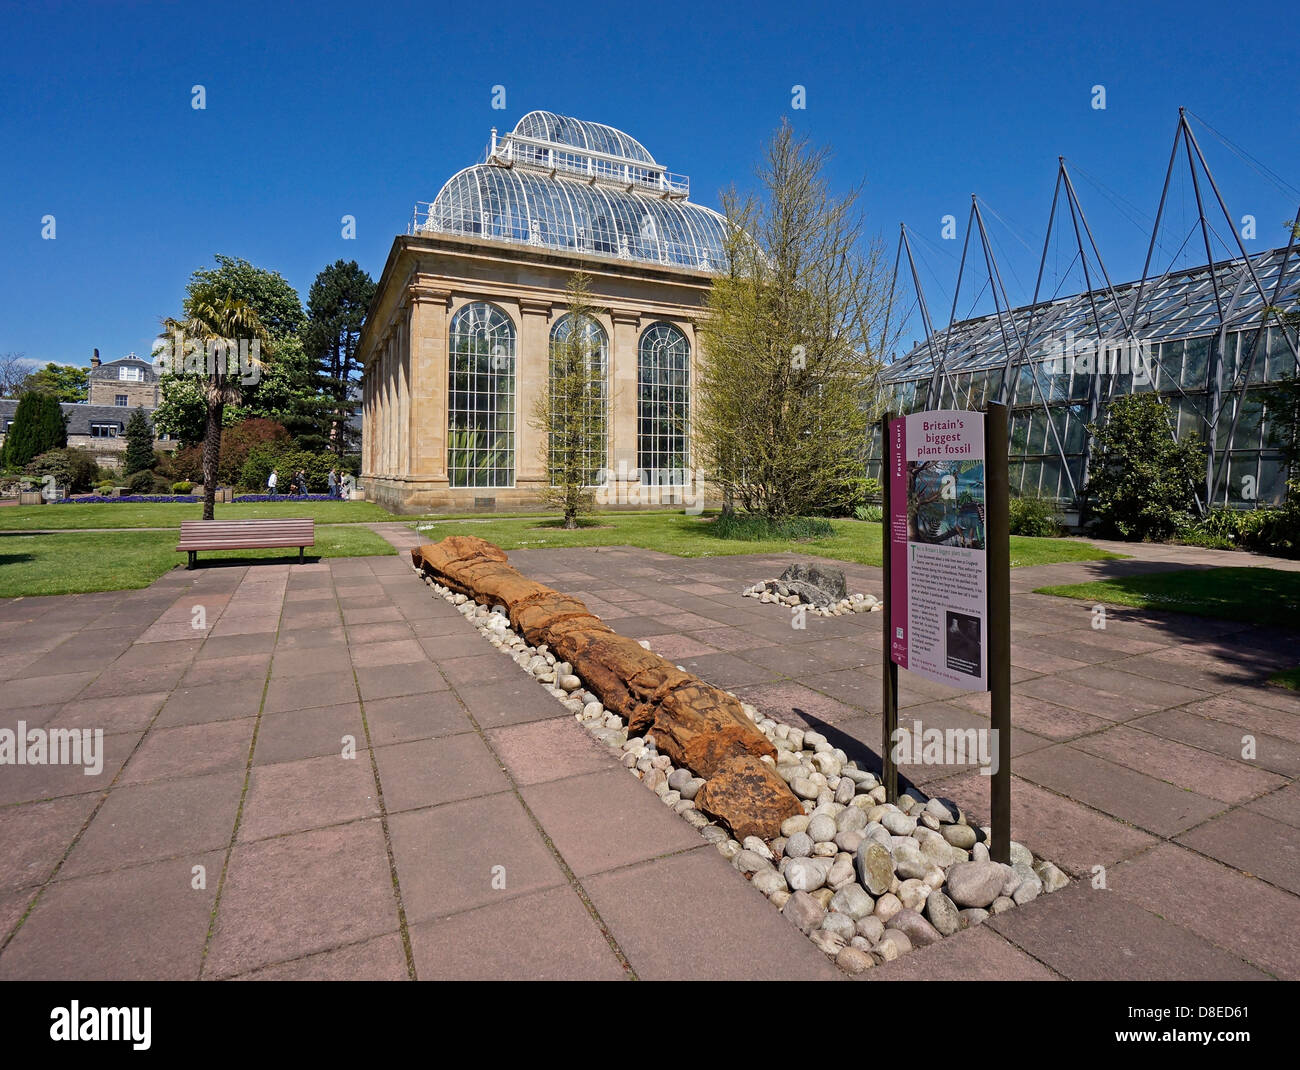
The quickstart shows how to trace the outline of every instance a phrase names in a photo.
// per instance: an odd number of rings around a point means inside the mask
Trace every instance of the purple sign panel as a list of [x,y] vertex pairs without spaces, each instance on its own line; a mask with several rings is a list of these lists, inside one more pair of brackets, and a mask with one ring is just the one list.
[[892,660],[901,667],[938,682],[975,691],[987,690],[987,583],[985,529],[984,416],[978,412],[945,410],[916,413],[890,422],[887,460],[891,509],[888,552],[891,564],[889,639]]

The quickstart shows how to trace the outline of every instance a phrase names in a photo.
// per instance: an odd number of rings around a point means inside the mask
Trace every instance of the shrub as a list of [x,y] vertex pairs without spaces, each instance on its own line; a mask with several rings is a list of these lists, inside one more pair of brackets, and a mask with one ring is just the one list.
[[1192,434],[1177,442],[1170,436],[1165,408],[1152,394],[1134,394],[1115,399],[1110,405],[1106,426],[1088,425],[1088,432],[1094,436],[1095,457],[1085,491],[1090,520],[1101,534],[1132,540],[1165,540],[1192,524],[1196,481],[1203,473],[1202,443]]
[[112,481],[106,481],[95,484],[94,489],[98,494],[106,494],[110,492],[114,489],[115,485]]
[[193,489],[193,483],[186,481],[180,481],[172,484],[171,489],[172,494],[181,495],[189,495]]
[[[292,444],[290,434],[283,425],[270,419],[250,418],[223,429],[221,439],[221,449],[218,473],[219,479],[226,483],[234,483],[241,479],[243,468],[252,450],[257,446],[270,445],[277,451],[288,450]],[[178,473],[178,478],[192,478],[197,482],[201,477],[201,463],[196,478],[183,473]]]
[[195,483],[202,481],[202,448],[198,446],[192,446],[177,450],[170,460],[169,464],[162,466],[171,477],[178,480],[187,480]]
[[1218,507],[1196,523],[1186,525],[1178,534],[1179,540],[1188,544],[1220,549],[1238,549],[1287,556],[1300,556],[1300,480],[1288,483],[1288,496],[1281,506],[1246,510]]
[[52,477],[56,486],[72,492],[89,490],[98,476],[98,467],[93,457],[88,451],[73,447],[49,450],[30,461],[24,469],[24,475],[38,481],[48,476]]
[[1055,537],[1061,535],[1062,531],[1059,514],[1054,503],[1035,494],[1011,498],[1009,502],[1009,533],[1013,535],[1036,537]]
[[756,513],[721,514],[712,526],[711,532],[720,538],[748,541],[813,539],[834,536],[834,527],[828,519],[817,517],[797,517],[775,520]]
[[128,478],[126,485],[132,494],[151,494],[154,486],[154,474],[150,471],[146,470],[135,473]]
[[857,520],[878,523],[882,521],[883,517],[882,507],[879,505],[860,505],[855,508],[854,515]]
[[244,488],[254,492],[264,491],[270,471],[274,467],[278,473],[278,490],[282,494],[286,491],[292,474],[301,469],[306,473],[309,491],[324,494],[328,489],[328,471],[338,467],[338,459],[333,453],[325,452],[316,454],[292,448],[285,449],[277,448],[274,444],[262,443],[251,448],[240,474],[239,482]]

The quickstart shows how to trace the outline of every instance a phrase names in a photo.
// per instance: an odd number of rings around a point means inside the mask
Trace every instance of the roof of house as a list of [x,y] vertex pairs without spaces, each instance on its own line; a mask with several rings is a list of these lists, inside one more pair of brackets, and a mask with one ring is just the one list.
[[[124,432],[126,424],[135,409],[121,406],[90,405],[83,403],[61,403],[60,407],[64,414],[67,425],[67,432],[69,436],[77,435],[90,436],[92,424],[113,424],[117,426],[120,433]],[[18,401],[11,399],[0,399],[0,420],[11,420],[18,405]],[[152,411],[146,408],[146,413]]]
[[91,379],[108,379],[117,380],[119,376],[119,369],[126,367],[140,368],[142,372],[142,382],[154,382],[158,380],[158,373],[152,361],[131,355],[113,361],[104,362],[98,367],[92,368],[89,373]]

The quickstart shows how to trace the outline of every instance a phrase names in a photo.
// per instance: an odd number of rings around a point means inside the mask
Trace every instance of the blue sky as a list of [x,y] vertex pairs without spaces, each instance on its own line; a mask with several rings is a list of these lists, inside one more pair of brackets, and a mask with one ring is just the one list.
[[[0,3],[0,167],[0,351],[70,363],[148,352],[161,316],[177,313],[190,272],[224,252],[282,272],[305,295],[317,271],[339,257],[357,260],[377,278],[395,235],[404,231],[416,200],[431,200],[445,179],[481,156],[492,126],[508,130],[525,111],[540,108],[609,123],[632,133],[668,168],[691,176],[693,199],[715,206],[725,184],[748,185],[762,144],[782,115],[835,154],[830,177],[841,189],[864,181],[863,205],[892,258],[900,219],[913,229],[931,311],[946,323],[971,193],[979,194],[1013,302],[1030,298],[1059,154],[1065,154],[1114,281],[1139,274],[1148,236],[1133,221],[1153,216],[1181,104],[1295,186],[1300,186],[1293,28],[1274,5],[1204,3],[1041,5],[774,3],[547,4],[282,4],[264,3]],[[1276,186],[1200,126],[1198,136],[1235,217],[1256,216],[1254,250],[1284,244],[1300,193]],[[1178,248],[1196,216],[1184,162],[1171,190],[1169,246]],[[1073,254],[1071,237],[1049,257],[1049,291],[1080,288],[1058,275]],[[942,216],[957,218],[958,240],[941,239]],[[1188,266],[1205,258],[1195,238],[1181,258]],[[792,110],[793,85],[806,87],[806,109]],[[356,218],[356,239],[341,237],[343,215]],[[506,110],[491,108],[495,85],[506,87]],[[41,239],[45,215],[55,216],[56,239]],[[1094,85],[1106,87],[1106,109],[1092,108]],[[196,83],[205,87],[206,109],[190,106]],[[981,278],[959,304],[966,315]]]

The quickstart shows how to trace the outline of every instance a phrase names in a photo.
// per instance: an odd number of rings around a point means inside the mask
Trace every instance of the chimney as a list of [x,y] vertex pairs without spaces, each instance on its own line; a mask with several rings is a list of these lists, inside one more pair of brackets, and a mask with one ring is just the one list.
[[96,347],[93,351],[93,355],[91,361],[91,368],[98,368],[101,364],[99,353],[99,351]]

